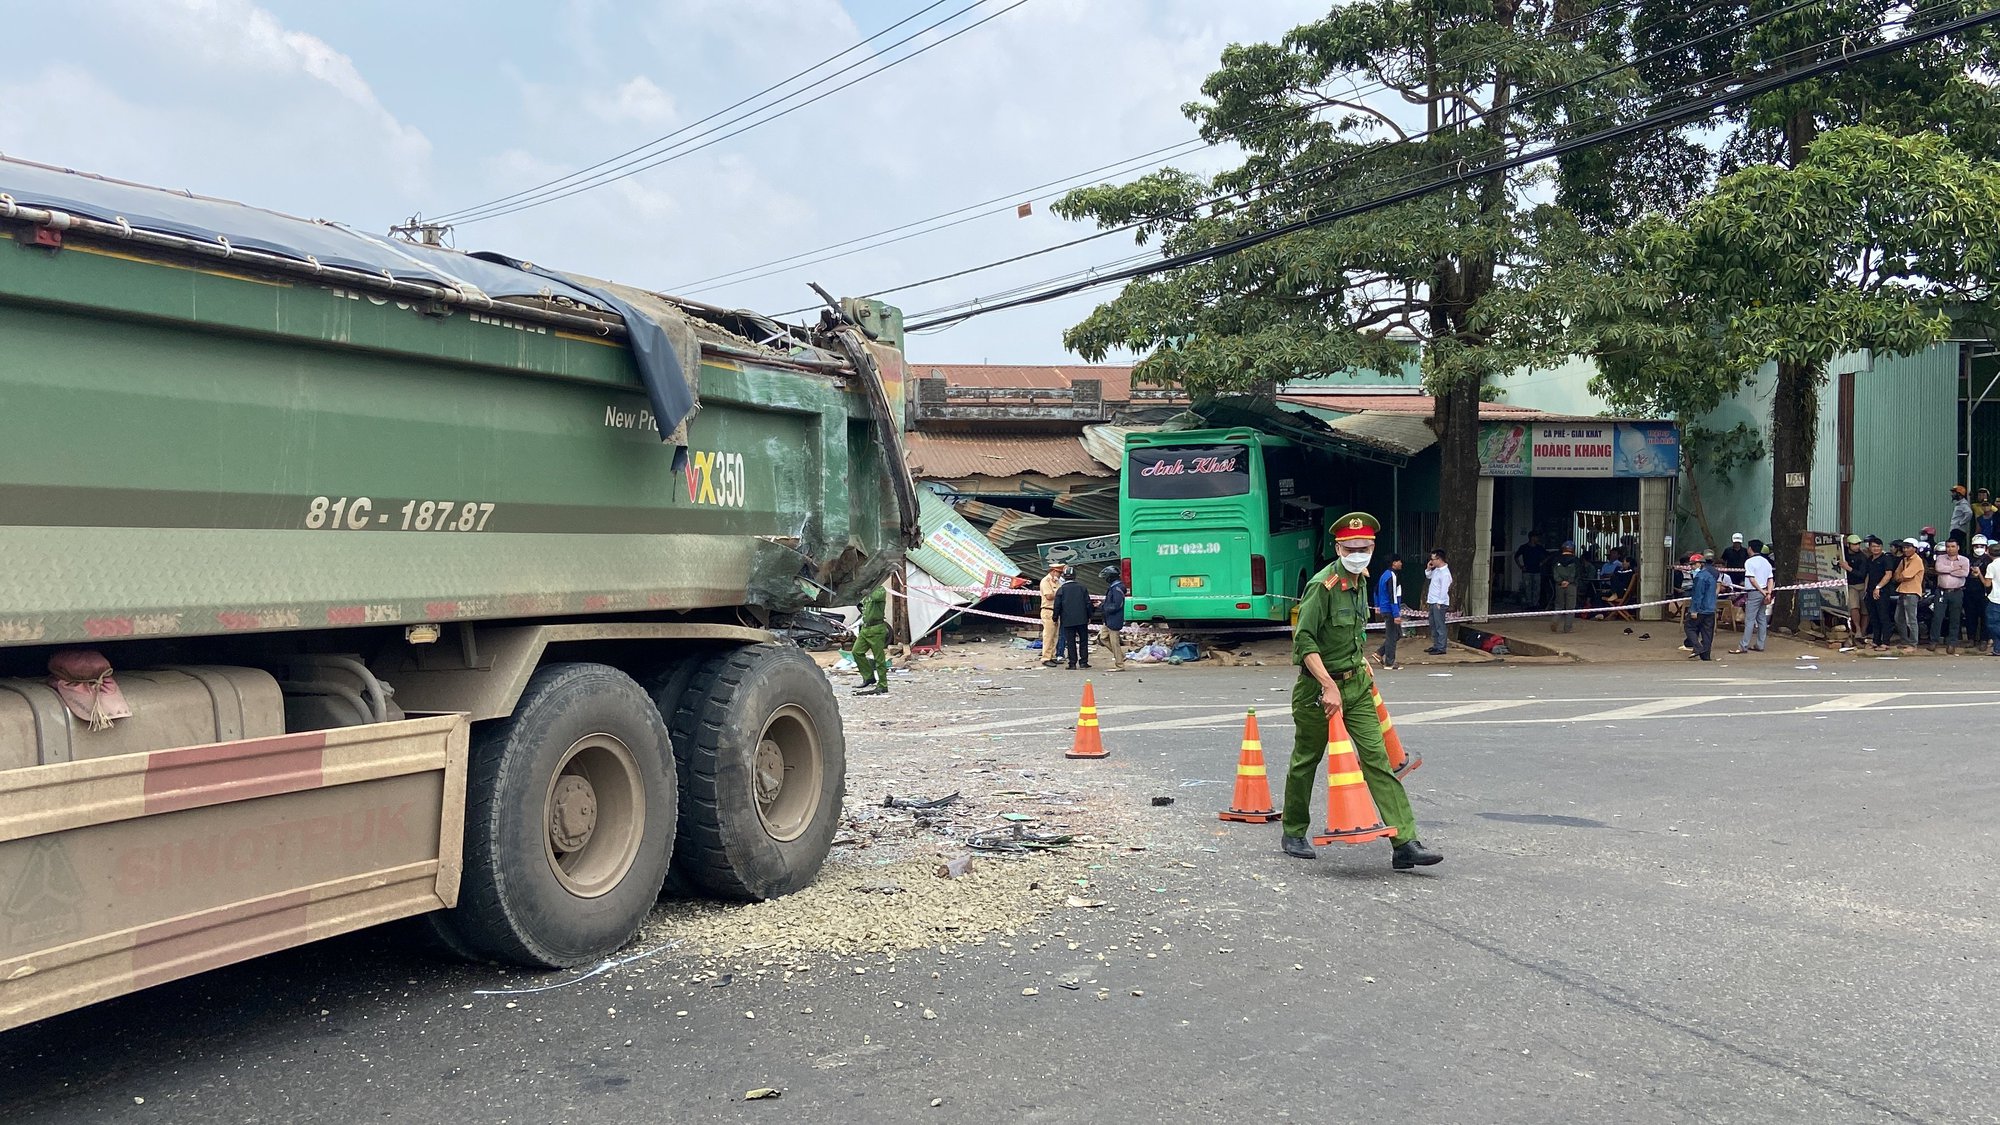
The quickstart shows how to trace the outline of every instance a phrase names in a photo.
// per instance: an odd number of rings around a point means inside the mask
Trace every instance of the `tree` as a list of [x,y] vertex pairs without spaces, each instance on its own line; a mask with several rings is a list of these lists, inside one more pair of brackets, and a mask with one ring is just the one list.
[[[1946,149],[1986,157],[2000,147],[2000,104],[1985,77],[1993,72],[1995,37],[1988,26],[1760,95],[1730,112],[1718,142],[1710,122],[1593,151],[1563,163],[1559,199],[1591,230],[1633,229],[1640,256],[1669,251],[1660,227],[1701,208],[1708,222],[1749,222],[1777,249],[1782,240],[1776,205],[1835,207],[1866,217],[1902,209],[1894,179],[1870,181],[1888,195],[1869,203],[1850,192],[1837,200],[1780,171],[1803,169],[1829,131],[1860,124],[1949,142]],[[1800,290],[1756,294],[1740,285],[1756,276],[1718,266],[1716,278],[1669,269],[1649,276],[1654,283],[1684,275],[1701,287],[1721,279],[1727,291],[1690,290],[1674,295],[1626,290],[1616,299],[1598,282],[1576,288],[1594,317],[1626,317],[1608,309],[1620,302],[1653,325],[1627,323],[1608,351],[1627,360],[1622,370],[1604,369],[1607,384],[1627,383],[1630,397],[1674,400],[1690,378],[1733,388],[1755,355],[1776,361],[1777,378],[1769,436],[1773,475],[1771,537],[1779,575],[1795,575],[1810,499],[1820,386],[1837,341],[1895,351],[1897,340],[1917,348],[1942,326],[1925,285],[1871,275],[1870,261],[1895,255],[1888,243],[1871,253],[1844,238],[1826,248],[1819,267],[1838,259],[1855,272]],[[1723,59],[1733,60],[1733,73],[1712,79],[1723,83],[1803,65],[1971,14],[1977,6],[1952,0],[1917,7],[1888,0],[1833,0],[1807,5],[1769,0],[1704,5],[1691,18],[1685,3],[1645,0],[1632,20],[1613,15],[1593,34],[1601,49],[1637,59],[1642,86],[1626,95],[1626,111],[1668,101]],[[1831,161],[1861,161],[1852,171],[1865,177],[1887,171],[1888,152],[1853,134]],[[1703,178],[1729,172],[1735,214],[1723,215],[1699,197]],[[1785,598],[1777,606],[1780,625],[1797,625],[1797,599]],[[1732,301],[1765,299],[1760,315],[1736,317]],[[1793,229],[1824,229],[1824,216],[1801,217]],[[1744,335],[1711,341],[1703,335],[1720,325]],[[1629,282],[1636,272],[1614,260],[1610,268]],[[1872,220],[1869,228],[1891,237],[1895,232]]]
[[1765,362],[1778,366],[1771,434],[1774,473],[1773,548],[1781,575],[1795,574],[1810,487],[1784,479],[1810,481],[1819,388],[1831,359],[1859,348],[1904,355],[1941,341],[1949,331],[1948,308],[1991,305],[2000,261],[2000,164],[1969,158],[1939,131],[1903,137],[1865,126],[1847,126],[1820,134],[1796,166],[1754,165],[1724,178],[1677,221],[1654,214],[1635,224],[1618,242],[1618,268],[1579,298],[1585,321],[1597,327],[1603,382],[1613,403],[1671,404],[1686,417],[1704,414]]
[[[1537,172],[1484,175],[1402,205],[1311,228],[1232,254],[1133,283],[1066,333],[1065,344],[1095,362],[1118,349],[1142,355],[1138,377],[1201,394],[1265,391],[1297,376],[1400,366],[1415,354],[1436,405],[1431,424],[1440,439],[1443,495],[1469,499],[1477,489],[1478,402],[1488,376],[1562,358],[1562,334],[1549,332],[1538,279],[1551,251],[1574,245],[1576,227],[1559,208],[1530,203]],[[1563,28],[1580,24],[1575,14],[1535,0],[1360,0],[1290,32],[1280,43],[1230,47],[1186,113],[1209,142],[1239,145],[1246,157],[1240,166],[1210,178],[1169,169],[1124,185],[1081,188],[1056,203],[1058,214],[1111,227],[1136,224],[1137,240],[1173,254],[1195,251],[1521,151],[1558,128],[1567,102],[1534,92],[1601,72],[1606,61]],[[1440,524],[1441,543],[1460,566],[1470,562],[1473,522],[1453,519]]]

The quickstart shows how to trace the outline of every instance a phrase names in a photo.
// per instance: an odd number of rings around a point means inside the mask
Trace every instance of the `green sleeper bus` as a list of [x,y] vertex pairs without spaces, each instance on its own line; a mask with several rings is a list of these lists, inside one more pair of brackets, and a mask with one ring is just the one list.
[[1130,620],[1199,623],[1287,621],[1308,577],[1320,568],[1322,530],[1305,481],[1306,457],[1291,441],[1247,428],[1128,434],[1120,498],[1120,541]]

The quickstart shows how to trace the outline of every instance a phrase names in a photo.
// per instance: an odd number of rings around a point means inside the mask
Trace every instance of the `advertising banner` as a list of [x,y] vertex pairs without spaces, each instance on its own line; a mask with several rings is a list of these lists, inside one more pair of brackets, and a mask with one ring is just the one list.
[[1482,475],[1492,477],[1672,477],[1679,472],[1678,435],[1672,423],[1593,422],[1587,420],[1556,423],[1534,422],[1482,422],[1479,448]]
[[1801,618],[1808,620],[1816,619],[1821,613],[1848,616],[1846,577],[1842,568],[1843,548],[1840,535],[1809,531],[1802,534],[1799,571],[1796,581],[1806,583],[1834,581],[1843,584],[1826,588],[1799,590]]
[[1074,566],[1115,562],[1120,559],[1119,536],[1109,535],[1038,544],[1035,550],[1045,565],[1059,562]]

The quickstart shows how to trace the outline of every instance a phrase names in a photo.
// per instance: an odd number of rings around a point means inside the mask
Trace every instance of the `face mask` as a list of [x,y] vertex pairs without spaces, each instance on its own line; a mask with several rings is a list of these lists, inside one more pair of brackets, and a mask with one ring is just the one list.
[[1349,572],[1356,575],[1364,574],[1367,570],[1372,558],[1372,552],[1355,553],[1340,556],[1341,565]]

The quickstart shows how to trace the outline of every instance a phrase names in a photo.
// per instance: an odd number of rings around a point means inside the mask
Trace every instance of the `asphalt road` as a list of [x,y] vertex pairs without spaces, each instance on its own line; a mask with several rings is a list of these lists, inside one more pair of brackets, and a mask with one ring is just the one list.
[[[1099,679],[1110,762],[1065,764],[1069,769],[1117,769],[1129,790],[1175,794],[1146,856],[1105,871],[1102,909],[1059,912],[1041,941],[879,961],[872,971],[692,987],[626,971],[513,997],[476,993],[562,981],[428,960],[384,932],[283,954],[0,1035],[0,1122],[720,1121],[1183,1122],[1235,1117],[1323,1122],[1963,1122],[2000,1120],[2000,676],[2000,662],[1908,660],[1808,669],[1775,655],[1746,664],[1464,668],[1448,676],[1406,671],[1383,685],[1407,739],[1427,760],[1409,783],[1426,839],[1448,856],[1439,868],[1391,874],[1386,844],[1331,850],[1310,864],[1279,855],[1276,828],[1220,824],[1242,707],[1258,704],[1275,777],[1289,742],[1285,668],[1154,671]],[[979,721],[910,736],[912,748],[967,739],[1047,738],[1070,723],[1074,680],[1041,671],[995,674],[1000,683],[1028,684]],[[743,1102],[754,1087],[782,1088],[782,1100]]]

